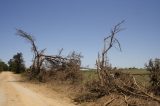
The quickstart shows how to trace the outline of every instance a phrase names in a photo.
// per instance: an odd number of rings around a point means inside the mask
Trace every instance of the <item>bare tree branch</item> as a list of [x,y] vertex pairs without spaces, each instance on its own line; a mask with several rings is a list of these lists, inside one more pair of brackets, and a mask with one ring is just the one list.
[[62,54],[63,50],[63,49],[62,47],[59,51],[58,55],[60,56]]
[[17,31],[17,35],[24,38],[25,39],[30,43],[31,43],[32,47],[32,51],[36,53],[37,55],[38,53],[38,52],[37,48],[35,44],[35,40],[32,38],[34,37],[20,29],[16,29]]

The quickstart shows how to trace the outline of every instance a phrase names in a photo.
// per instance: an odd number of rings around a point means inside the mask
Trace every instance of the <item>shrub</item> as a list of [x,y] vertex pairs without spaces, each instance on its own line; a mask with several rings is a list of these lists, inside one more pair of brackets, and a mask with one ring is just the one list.
[[45,58],[43,59],[45,59],[42,64],[42,67],[38,76],[36,77],[40,80],[38,81],[45,82],[53,79],[61,82],[63,81],[64,83],[65,81],[71,83],[71,84],[79,82],[83,81],[82,80],[82,73],[80,69],[81,63],[81,56],[82,58],[81,54],[74,52],[71,53],[71,54],[66,57],[61,57],[63,56],[58,55],[55,57],[49,56]]
[[75,53],[77,52],[72,52],[71,54],[66,57],[68,58],[66,62],[61,65],[56,67],[58,69],[54,70],[55,72],[54,77],[55,75],[55,79],[63,81],[68,81],[73,84],[74,83],[76,83],[82,81],[82,73],[80,69],[81,63],[81,58],[82,58],[81,54]]
[[151,59],[150,59],[148,64],[146,64],[146,68],[148,72],[149,71],[150,72],[150,76],[148,77],[150,77],[150,81],[151,85],[150,88],[156,95],[160,95],[160,59],[157,59],[157,58],[153,60]]

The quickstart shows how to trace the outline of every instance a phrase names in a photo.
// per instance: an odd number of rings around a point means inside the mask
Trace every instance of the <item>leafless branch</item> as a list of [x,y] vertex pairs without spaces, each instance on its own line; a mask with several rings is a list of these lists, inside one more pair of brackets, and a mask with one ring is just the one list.
[[113,98],[109,100],[103,105],[106,106],[107,106],[115,100],[117,98]]
[[37,48],[35,44],[35,40],[32,38],[34,37],[20,29],[17,29],[17,35],[24,38],[25,39],[29,42],[31,43],[33,52],[36,52],[34,53],[38,54],[38,52]]
[[62,47],[59,51],[58,55],[60,56],[62,54],[63,50],[63,49]]

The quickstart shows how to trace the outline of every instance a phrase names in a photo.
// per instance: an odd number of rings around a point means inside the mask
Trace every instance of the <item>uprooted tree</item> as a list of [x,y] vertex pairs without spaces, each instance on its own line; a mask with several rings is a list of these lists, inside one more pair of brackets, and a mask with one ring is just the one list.
[[45,75],[48,75],[48,74],[45,73],[49,73],[49,75],[48,77],[55,76],[57,79],[57,75],[54,74],[62,73],[60,79],[66,80],[70,79],[73,82],[78,82],[76,81],[80,79],[78,78],[81,78],[80,72],[81,60],[82,57],[80,53],[76,53],[74,50],[69,56],[65,57],[61,56],[63,49],[60,50],[58,55],[47,55],[43,52],[45,52],[45,49],[41,50],[38,50],[36,43],[35,45],[35,40],[33,36],[23,31],[24,30],[17,29],[17,35],[24,38],[25,39],[32,45],[32,47],[31,49],[33,53],[33,62],[30,69],[30,76],[29,74],[30,79],[34,78],[38,78],[40,82],[41,81],[45,80]]

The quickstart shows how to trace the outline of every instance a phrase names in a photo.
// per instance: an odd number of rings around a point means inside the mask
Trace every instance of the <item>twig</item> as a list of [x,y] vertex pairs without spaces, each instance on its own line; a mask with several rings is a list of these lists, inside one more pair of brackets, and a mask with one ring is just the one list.
[[128,99],[126,95],[125,94],[121,92],[121,93],[124,97],[124,100],[127,106],[128,106],[128,102],[127,99]]
[[132,76],[133,80],[135,85],[140,89],[140,86],[138,85],[134,76]]
[[104,104],[104,106],[107,106],[117,98],[113,98],[111,99]]
[[127,106],[128,106],[127,96],[125,95],[124,94],[124,98],[126,105]]

